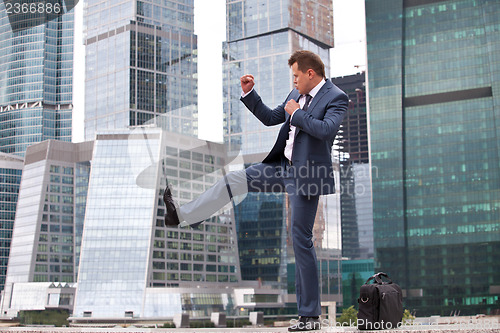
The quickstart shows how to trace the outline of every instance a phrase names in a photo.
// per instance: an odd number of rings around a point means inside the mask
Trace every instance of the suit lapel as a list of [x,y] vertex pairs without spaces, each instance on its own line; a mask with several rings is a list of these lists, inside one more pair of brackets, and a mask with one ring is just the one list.
[[325,83],[314,97],[309,105],[308,112],[307,110],[308,113],[312,112],[312,111],[316,105],[326,93],[330,90],[332,86],[330,81],[328,80],[327,79]]
[[[320,101],[322,97],[326,95],[328,91],[332,88],[332,83],[328,80],[327,79],[325,83],[314,97],[310,103],[308,108],[307,113],[312,113],[316,104]],[[297,135],[300,131],[301,130],[297,128],[295,134],[295,138]]]

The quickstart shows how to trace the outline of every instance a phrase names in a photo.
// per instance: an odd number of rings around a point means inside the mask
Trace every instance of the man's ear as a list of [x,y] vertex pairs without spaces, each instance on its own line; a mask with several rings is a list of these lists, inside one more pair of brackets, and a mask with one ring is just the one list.
[[316,76],[316,74],[314,70],[312,69],[308,69],[307,72],[309,78],[312,79]]

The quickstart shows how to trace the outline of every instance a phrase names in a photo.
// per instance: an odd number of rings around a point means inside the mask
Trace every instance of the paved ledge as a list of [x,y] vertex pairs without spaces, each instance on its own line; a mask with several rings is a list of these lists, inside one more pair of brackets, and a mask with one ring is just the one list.
[[[280,328],[268,327],[234,328],[173,328],[169,329],[157,328],[116,327],[110,328],[77,328],[71,327],[67,328],[45,327],[12,327],[8,328],[0,328],[0,332],[13,333],[34,333],[38,332],[43,333],[102,333],[106,332],[115,333],[144,333],[148,332],[161,333],[231,333],[242,332],[255,333],[259,332],[268,333],[281,333],[288,332],[287,327],[278,327]],[[323,327],[322,330],[313,332],[344,332],[348,333],[353,332],[378,333],[496,333],[500,332],[500,324],[496,323],[488,323],[487,325],[477,324],[430,325],[420,325],[406,326],[390,330],[366,331],[360,331],[354,327]]]

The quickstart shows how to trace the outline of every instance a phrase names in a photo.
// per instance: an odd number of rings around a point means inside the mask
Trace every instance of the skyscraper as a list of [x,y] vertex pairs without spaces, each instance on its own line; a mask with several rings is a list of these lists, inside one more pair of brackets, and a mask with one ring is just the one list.
[[204,142],[187,136],[177,135],[154,128],[139,128],[98,132],[96,139],[89,187],[74,315],[74,320],[97,321],[107,318],[137,318],[172,317],[179,312],[189,313],[192,317],[209,316],[211,312],[225,311],[231,313],[234,300],[234,289],[241,279],[240,274],[234,225],[234,220],[230,215],[220,214],[204,222],[200,228],[165,228],[163,218],[165,209],[160,196],[168,178],[175,198],[181,204],[192,199],[204,191],[205,185],[213,182],[212,178],[220,174],[221,161],[224,151],[214,147],[209,150],[203,147]]
[[339,131],[337,148],[340,161],[340,178],[342,249],[342,276],[343,308],[353,305],[357,308],[360,287],[374,272],[373,219],[372,208],[370,166],[368,139],[367,110],[365,80],[365,72],[358,74],[334,78],[331,79],[335,84],[349,95],[349,103],[348,112]]
[[[254,74],[256,84],[255,88],[265,103],[271,107],[281,104],[293,87],[292,75],[288,66],[288,59],[294,50],[303,49],[317,53],[324,60],[327,76],[330,68],[329,50],[333,45],[333,5],[331,1],[280,0],[276,1],[258,0],[227,0],[227,37],[224,49],[224,139],[235,153],[242,154],[247,165],[260,161],[271,150],[280,126],[266,127],[239,101],[241,90],[239,78],[244,74]],[[244,200],[236,206],[235,215],[237,223],[242,280],[256,280],[287,292],[286,304],[280,313],[295,313],[294,260],[289,236],[287,198],[285,194],[249,193]],[[340,207],[338,194],[321,198],[315,225],[322,295],[322,301],[333,300],[340,292],[340,247],[339,240]],[[268,309],[261,309],[269,313],[274,313]]]
[[175,198],[181,204],[192,200],[221,176],[221,168],[226,162],[224,145],[208,143],[189,136],[175,134],[153,127],[144,126],[136,128],[99,132],[95,142],[71,143],[49,140],[29,147],[27,151],[5,288],[0,305],[2,315],[13,318],[22,310],[66,309],[73,314],[72,320],[76,322],[101,322],[105,320],[153,320],[160,317],[166,320],[181,312],[187,313],[192,317],[207,317],[210,313],[223,311],[231,316],[243,306],[248,310],[262,305],[276,307],[284,301],[280,291],[259,289],[257,283],[241,283],[234,219],[227,208],[204,222],[199,228],[165,229],[163,218],[165,209],[160,196],[168,180]]
[[14,223],[18,196],[24,159],[22,157],[12,154],[0,153],[0,231],[0,292],[4,287],[12,235],[12,231]]
[[14,22],[10,22],[4,3],[0,7],[0,151],[23,156],[29,145],[49,139],[71,141],[72,111],[73,40],[73,34],[74,14],[73,9],[64,14],[59,16],[48,22],[24,29],[13,29]]
[[[17,8],[6,8],[6,2],[1,2],[0,7],[0,152],[24,156],[28,146],[49,139],[71,141],[72,132],[73,40],[74,10],[68,6],[61,9],[61,15],[53,15],[31,17],[27,14],[14,15]],[[2,173],[5,181],[0,183],[0,192],[3,198],[2,221],[0,226],[1,240],[1,249],[0,290],[3,289],[15,213],[23,160],[15,156],[2,155],[2,163],[11,164],[17,159],[21,167],[4,168]],[[51,20],[46,22],[49,16]]]
[[373,223],[371,197],[371,189],[368,138],[365,79],[365,73],[359,73],[354,75],[332,78],[332,82],[349,95],[350,100],[348,110],[338,135],[337,151],[340,162],[340,169],[342,220],[342,256],[351,259],[373,259]]
[[55,282],[54,288],[61,283],[70,285],[76,281],[78,266],[78,251],[81,240],[76,234],[81,232],[81,225],[74,221],[85,213],[80,210],[75,213],[75,207],[85,206],[85,199],[78,198],[82,187],[86,188],[90,172],[89,163],[92,156],[93,142],[86,142],[77,144],[55,140],[48,140],[31,146],[27,149],[25,158],[10,252],[5,288],[2,296],[1,311],[2,315],[14,316],[19,309],[39,309],[40,301],[56,307],[60,305],[72,307],[72,295],[66,298],[48,301],[47,291]]
[[372,174],[376,270],[386,271],[405,291],[405,307],[420,315],[449,314],[455,311],[465,314],[489,313],[498,307],[500,292],[500,172],[498,123],[500,112],[500,36],[499,32],[500,2],[485,0],[413,1],[390,0],[381,7],[379,1],[367,0],[366,4],[371,152],[372,163],[379,173]]
[[127,1],[118,3],[101,0],[92,0],[87,2],[84,15],[86,54],[85,97],[85,138],[92,141],[99,130],[124,128],[128,126],[141,125],[162,115],[168,113],[168,120],[163,126],[170,131],[197,136],[197,109],[196,50],[197,40],[194,34],[194,25],[193,0],[165,1]]

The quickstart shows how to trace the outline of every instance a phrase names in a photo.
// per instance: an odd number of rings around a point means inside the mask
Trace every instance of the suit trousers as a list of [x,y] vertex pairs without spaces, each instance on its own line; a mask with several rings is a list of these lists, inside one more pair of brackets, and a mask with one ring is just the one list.
[[295,280],[298,312],[299,316],[319,316],[321,312],[320,302],[318,273],[316,253],[312,239],[314,223],[320,195],[309,196],[297,194],[295,178],[288,175],[288,161],[284,158],[280,163],[259,163],[251,166],[246,169],[229,173],[196,199],[181,206],[178,210],[179,220],[182,221],[181,226],[198,224],[211,216],[231,201],[230,194],[237,197],[248,193],[269,192],[287,192],[291,210],[291,233],[295,258]]

